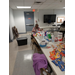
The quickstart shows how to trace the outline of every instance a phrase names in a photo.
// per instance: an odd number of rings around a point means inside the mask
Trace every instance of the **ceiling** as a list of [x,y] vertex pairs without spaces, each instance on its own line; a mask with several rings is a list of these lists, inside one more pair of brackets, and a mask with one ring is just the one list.
[[[63,9],[64,6],[65,8],[65,0],[9,0],[9,6],[13,9],[17,9],[17,6],[31,6],[31,9]],[[37,4],[33,3],[36,1],[41,1],[42,3]]]

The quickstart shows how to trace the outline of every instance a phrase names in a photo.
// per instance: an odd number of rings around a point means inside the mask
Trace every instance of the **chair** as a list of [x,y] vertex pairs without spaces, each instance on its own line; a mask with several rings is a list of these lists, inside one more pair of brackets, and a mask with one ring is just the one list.
[[47,69],[41,68],[40,71],[41,71],[41,75],[45,75],[43,73],[43,71],[45,71],[47,75],[51,75],[50,74],[48,71],[48,67]]
[[51,33],[55,33],[53,32],[58,30],[57,29],[56,25],[52,25],[51,32]]
[[14,27],[12,27],[12,31],[13,31],[14,38],[18,38],[19,36],[19,34],[17,29],[14,25]]
[[35,54],[37,52],[38,53],[42,53],[41,49],[39,45],[33,36],[34,35],[31,35],[31,39],[32,49],[32,51],[34,47],[35,49]]
[[48,62],[44,54],[34,53],[33,56],[32,61],[33,59],[33,66],[35,73],[36,74],[41,75],[39,74],[44,75],[43,72],[43,71],[48,75],[50,75],[48,67]]

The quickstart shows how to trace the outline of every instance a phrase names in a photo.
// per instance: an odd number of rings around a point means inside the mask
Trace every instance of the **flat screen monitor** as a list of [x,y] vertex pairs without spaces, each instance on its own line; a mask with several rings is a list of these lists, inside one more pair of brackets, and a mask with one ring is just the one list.
[[52,14],[48,15],[44,15],[44,23],[51,23],[56,21],[56,14]]

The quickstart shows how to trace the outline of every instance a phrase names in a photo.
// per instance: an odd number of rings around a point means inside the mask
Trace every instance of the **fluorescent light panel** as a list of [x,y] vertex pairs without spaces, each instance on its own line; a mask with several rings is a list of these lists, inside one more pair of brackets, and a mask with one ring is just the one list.
[[31,8],[31,6],[17,6],[17,8]]

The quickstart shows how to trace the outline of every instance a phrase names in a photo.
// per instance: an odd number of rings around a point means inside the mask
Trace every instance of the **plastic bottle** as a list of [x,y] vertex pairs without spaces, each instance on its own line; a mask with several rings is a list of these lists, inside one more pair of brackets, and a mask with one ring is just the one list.
[[45,37],[46,35],[46,30],[45,32]]
[[51,35],[49,31],[47,35],[49,39],[51,39]]
[[41,34],[41,39],[44,39],[44,31],[43,31],[39,34]]
[[52,39],[52,42],[54,42],[54,35],[51,35]]
[[61,41],[62,41],[62,33],[60,31],[58,34],[58,40]]

